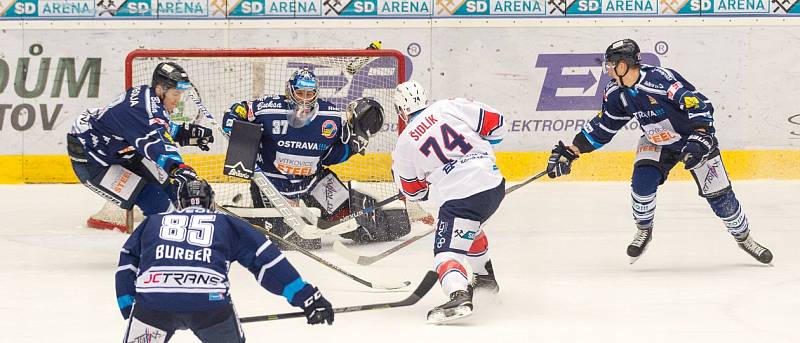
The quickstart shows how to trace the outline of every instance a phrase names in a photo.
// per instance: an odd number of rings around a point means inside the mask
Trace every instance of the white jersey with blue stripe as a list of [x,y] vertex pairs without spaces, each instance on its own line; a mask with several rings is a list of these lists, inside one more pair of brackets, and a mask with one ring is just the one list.
[[492,146],[501,142],[505,132],[504,117],[495,109],[483,103],[463,98],[455,98],[435,102],[423,110],[415,114],[399,137],[397,144],[392,154],[393,165],[392,169],[396,185],[405,196],[413,201],[427,198],[431,184],[430,199],[438,204],[454,199],[461,199],[495,187],[504,179],[495,163],[496,159]]

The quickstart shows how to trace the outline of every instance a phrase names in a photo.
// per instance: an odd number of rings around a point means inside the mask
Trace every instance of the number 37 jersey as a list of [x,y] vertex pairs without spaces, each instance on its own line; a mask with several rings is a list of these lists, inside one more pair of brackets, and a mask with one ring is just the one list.
[[460,98],[436,101],[414,116],[400,135],[395,149],[392,154],[394,181],[403,194],[410,200],[423,200],[427,198],[440,205],[447,200],[461,199],[498,186],[503,178],[495,163],[496,159],[492,146],[501,142],[505,131],[503,116],[495,109],[476,101]]

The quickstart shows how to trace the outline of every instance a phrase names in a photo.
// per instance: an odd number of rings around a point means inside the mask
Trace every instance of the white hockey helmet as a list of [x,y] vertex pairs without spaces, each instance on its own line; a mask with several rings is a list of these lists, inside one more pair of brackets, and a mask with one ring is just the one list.
[[409,80],[397,86],[394,97],[394,102],[395,108],[399,116],[406,122],[409,120],[409,115],[413,113],[421,110],[427,107],[428,98],[425,90],[419,82],[413,80]]

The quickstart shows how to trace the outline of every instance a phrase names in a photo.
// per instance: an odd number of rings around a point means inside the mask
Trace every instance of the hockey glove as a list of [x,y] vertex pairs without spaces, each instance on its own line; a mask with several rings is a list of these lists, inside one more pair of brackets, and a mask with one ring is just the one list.
[[198,179],[196,172],[189,166],[184,164],[181,164],[171,170],[170,177],[173,183],[176,187],[177,192],[179,193],[181,188],[187,183]]
[[307,323],[313,325],[327,322],[328,326],[332,324],[334,320],[334,314],[331,303],[323,297],[317,288],[307,283],[304,288],[295,295],[300,299],[304,299],[302,304],[298,305],[302,308],[307,319]]
[[349,123],[344,126],[341,138],[343,143],[347,144],[352,154],[358,153],[365,156],[367,146],[369,142],[369,136],[364,132],[360,130],[354,129]]
[[211,129],[198,125],[186,123],[182,126],[176,135],[175,140],[182,146],[196,146],[205,152],[210,150],[208,144],[214,142],[213,134]]
[[579,157],[561,141],[559,141],[552,151],[548,160],[547,171],[549,178],[555,178],[560,176],[569,174],[571,171],[571,163]]
[[679,159],[684,162],[684,166],[686,170],[692,170],[697,168],[705,163],[712,151],[716,149],[718,144],[717,139],[712,135],[704,131],[693,131],[689,136],[685,145],[681,151]]

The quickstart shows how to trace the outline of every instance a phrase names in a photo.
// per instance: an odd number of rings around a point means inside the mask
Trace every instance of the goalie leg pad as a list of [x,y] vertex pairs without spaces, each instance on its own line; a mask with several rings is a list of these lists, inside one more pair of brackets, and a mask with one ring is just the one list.
[[[250,223],[267,228],[273,233],[286,239],[298,245],[303,248],[310,250],[314,250],[321,249],[321,239],[303,239],[292,230],[284,221],[282,217],[243,217]],[[258,186],[251,182],[250,187],[250,191],[254,208],[270,208],[275,207],[263,199]],[[274,241],[282,250],[292,250],[291,246],[286,246]]]
[[[390,241],[407,235],[411,230],[410,220],[406,209],[387,209],[379,208],[367,214],[356,218],[356,221],[360,226],[356,231],[343,234],[341,236],[361,243]],[[374,198],[368,195],[352,189],[350,191],[350,211],[354,212],[374,206],[378,201]]]

